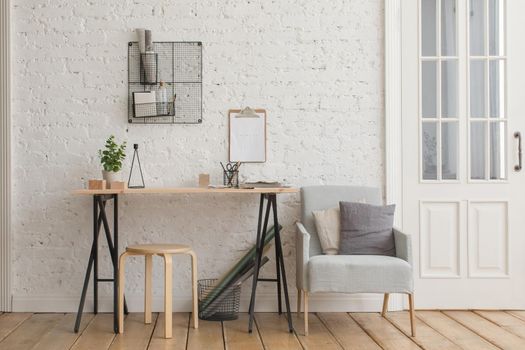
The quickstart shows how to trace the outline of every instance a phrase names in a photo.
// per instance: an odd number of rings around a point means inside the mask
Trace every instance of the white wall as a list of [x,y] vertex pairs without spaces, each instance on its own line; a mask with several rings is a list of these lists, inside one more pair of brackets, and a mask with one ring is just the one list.
[[[219,161],[227,160],[227,109],[247,106],[266,108],[268,112],[268,160],[265,164],[243,165],[242,169],[246,177],[284,180],[295,185],[320,184],[350,184],[383,186],[383,0],[356,0],[312,1],[306,0],[254,1],[48,0],[13,0],[14,89],[13,126],[14,172],[13,210],[14,308],[20,310],[74,310],[80,292],[92,235],[91,200],[70,195],[71,190],[83,186],[86,179],[100,177],[100,167],[96,152],[111,133],[119,139],[140,144],[147,186],[191,186],[196,184],[198,173],[209,172],[214,182],[221,180]],[[254,242],[258,198],[254,196],[155,196],[122,196],[120,211],[121,245],[144,242],[177,242],[191,244],[199,256],[199,278],[217,277]],[[128,125],[127,120],[127,42],[135,39],[135,27],[151,28],[156,41],[198,40],[203,42],[203,125]],[[285,195],[280,198],[281,221],[284,226],[284,251],[290,287],[295,286],[294,222],[299,218],[299,196]],[[174,291],[182,300],[178,307],[184,308],[189,294],[189,258],[176,258]],[[138,298],[142,293],[142,261],[129,264],[127,277],[132,308],[142,308]],[[161,261],[155,261],[155,295],[161,296]],[[103,247],[100,275],[110,277],[109,259]],[[102,286],[101,295],[110,296],[109,286]],[[265,269],[265,275],[275,271],[273,264]],[[262,287],[268,294],[274,287]],[[129,169],[129,158],[125,166],[125,174]]]

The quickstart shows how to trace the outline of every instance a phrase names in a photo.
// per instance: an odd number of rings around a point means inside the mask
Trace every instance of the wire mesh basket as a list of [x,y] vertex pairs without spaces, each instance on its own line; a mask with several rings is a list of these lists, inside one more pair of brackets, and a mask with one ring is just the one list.
[[141,103],[133,104],[133,114],[134,118],[144,118],[164,116],[175,116],[175,109],[174,102],[157,102],[155,103]]
[[240,302],[241,286],[240,284],[225,288],[222,292],[218,294],[212,302],[203,310],[201,308],[201,303],[216,287],[217,279],[200,279],[198,283],[199,313],[199,318],[203,320],[219,321],[234,320],[238,318],[239,308]]
[[225,170],[227,171],[223,171],[223,185],[229,187],[234,188],[238,188],[239,186],[239,172],[237,171],[231,171]]

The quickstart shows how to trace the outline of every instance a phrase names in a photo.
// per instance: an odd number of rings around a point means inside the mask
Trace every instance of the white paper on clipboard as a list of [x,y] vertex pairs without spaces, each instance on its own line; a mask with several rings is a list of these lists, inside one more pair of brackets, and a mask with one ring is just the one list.
[[229,161],[234,162],[266,162],[266,111],[261,109],[254,110],[248,107],[242,110],[229,110],[230,141],[229,150]]

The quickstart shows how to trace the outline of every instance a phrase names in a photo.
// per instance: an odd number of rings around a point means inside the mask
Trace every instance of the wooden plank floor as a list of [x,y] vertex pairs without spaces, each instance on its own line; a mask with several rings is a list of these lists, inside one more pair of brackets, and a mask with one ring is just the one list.
[[303,319],[301,315],[292,314],[296,329],[294,333],[287,332],[286,317],[273,313],[257,313],[253,333],[247,333],[248,314],[240,314],[239,320],[224,322],[199,321],[199,329],[191,328],[191,316],[187,313],[177,313],[173,315],[173,339],[164,339],[164,314],[153,314],[152,324],[144,325],[142,314],[134,313],[125,317],[125,334],[119,335],[112,334],[112,314],[85,314],[78,335],[72,332],[75,314],[58,314],[0,313],[0,350],[34,349],[39,350],[83,349],[134,349],[138,350],[157,349],[226,349],[230,350],[243,349],[350,349],[376,350],[385,349],[473,350],[484,349],[525,349],[525,311],[480,311],[416,311],[417,337],[410,338],[410,324],[407,312],[390,312],[385,319],[376,313],[310,313],[310,336],[304,336]]

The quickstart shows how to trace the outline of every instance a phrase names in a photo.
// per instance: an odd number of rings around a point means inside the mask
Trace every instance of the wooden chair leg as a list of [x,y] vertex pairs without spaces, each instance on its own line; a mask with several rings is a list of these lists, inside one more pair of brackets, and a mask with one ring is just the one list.
[[305,336],[307,336],[309,332],[308,327],[308,300],[309,296],[307,291],[305,291],[303,292],[304,302],[304,328]]
[[191,256],[192,264],[192,306],[193,304],[192,310],[193,326],[196,330],[198,327],[198,306],[197,275],[198,277],[197,268],[197,258],[196,254],[192,251],[188,252]]
[[125,278],[125,260],[128,255],[125,251],[119,258],[119,270],[118,283],[119,287],[118,296],[118,325],[119,333],[123,334],[124,330],[124,300]]
[[382,313],[382,317],[386,317],[386,314],[388,310],[389,294],[390,293],[385,293],[384,295],[383,304]]
[[152,301],[152,260],[153,256],[150,254],[145,254],[145,288],[144,311],[144,323],[149,324],[152,322],[152,307],[151,309]]
[[301,311],[301,298],[303,293],[302,289],[297,288],[297,315],[298,317]]
[[416,336],[415,325],[415,319],[414,302],[414,298],[413,294],[408,294],[409,302],[410,324],[411,322],[411,333],[412,337],[415,337]]
[[164,290],[165,298],[164,306],[165,318],[165,326],[164,334],[165,338],[172,338],[172,274],[173,270],[172,261],[172,254],[163,254],[165,265],[165,292]]

